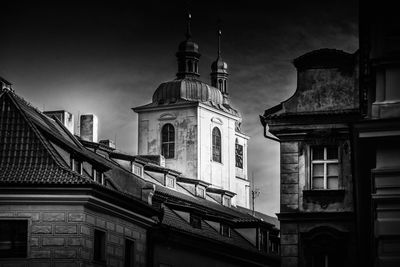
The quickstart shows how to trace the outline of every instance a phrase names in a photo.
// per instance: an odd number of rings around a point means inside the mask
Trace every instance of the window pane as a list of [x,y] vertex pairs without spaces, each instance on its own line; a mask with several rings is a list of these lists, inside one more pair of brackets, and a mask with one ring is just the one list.
[[323,160],[324,158],[324,148],[321,146],[317,146],[312,148],[312,159],[315,160]]
[[312,183],[312,189],[324,189],[324,181],[323,177],[314,177]]
[[312,172],[314,177],[317,176],[322,176],[323,178],[324,174],[324,165],[322,164],[313,164],[313,172]]
[[338,189],[338,177],[328,177],[327,181],[327,185],[328,189]]
[[330,163],[332,164],[327,164],[327,176],[338,176],[338,164],[336,163]]
[[327,147],[327,159],[338,159],[338,147],[336,146],[331,146]]

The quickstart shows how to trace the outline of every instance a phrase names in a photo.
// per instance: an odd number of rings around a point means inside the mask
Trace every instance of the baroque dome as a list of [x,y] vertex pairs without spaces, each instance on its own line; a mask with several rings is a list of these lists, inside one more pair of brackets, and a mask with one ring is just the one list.
[[182,99],[182,100],[204,102],[211,102],[215,104],[223,104],[223,97],[221,91],[216,88],[209,85],[196,79],[177,79],[172,81],[162,83],[156,90],[153,95],[153,103],[164,104],[170,103],[174,103]]

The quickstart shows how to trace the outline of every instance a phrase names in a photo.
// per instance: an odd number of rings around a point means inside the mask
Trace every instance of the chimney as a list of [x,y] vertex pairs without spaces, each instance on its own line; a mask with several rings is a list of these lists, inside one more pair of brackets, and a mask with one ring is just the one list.
[[74,115],[71,113],[64,110],[59,110],[55,111],[44,111],[43,113],[46,115],[50,117],[54,116],[72,133],[70,134],[74,134]]
[[93,114],[85,114],[80,116],[80,137],[84,140],[92,142],[98,142],[98,121],[97,117]]

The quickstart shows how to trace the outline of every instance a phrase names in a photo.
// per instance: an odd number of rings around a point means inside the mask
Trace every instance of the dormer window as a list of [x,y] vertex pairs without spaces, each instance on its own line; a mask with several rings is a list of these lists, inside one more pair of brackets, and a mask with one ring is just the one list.
[[223,206],[231,207],[231,198],[227,196],[223,196],[222,198],[222,202]]
[[76,159],[70,159],[72,160],[71,167],[72,165],[72,170],[78,173],[78,174],[82,174],[82,165],[81,161],[80,161]]
[[201,217],[193,214],[190,214],[190,225],[195,228],[200,229],[201,229]]
[[202,198],[205,198],[205,188],[201,186],[197,186],[196,191],[196,195]]
[[220,233],[221,235],[226,237],[230,237],[231,233],[230,232],[230,227],[228,225],[224,224],[221,223],[220,226]]
[[170,176],[166,175],[165,178],[165,184],[166,186],[171,188],[175,188],[175,178],[174,178]]
[[98,170],[93,169],[93,177],[95,181],[101,184],[104,184],[104,176],[103,172],[102,172]]
[[141,177],[143,176],[143,167],[139,165],[133,164],[132,165],[132,173],[133,173],[138,176]]

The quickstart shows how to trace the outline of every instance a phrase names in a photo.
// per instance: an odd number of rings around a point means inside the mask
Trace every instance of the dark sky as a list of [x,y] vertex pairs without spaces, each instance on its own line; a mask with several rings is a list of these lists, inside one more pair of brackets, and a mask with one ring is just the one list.
[[0,28],[0,76],[12,82],[16,92],[41,110],[66,109],[76,116],[83,113],[94,113],[98,116],[100,125],[99,139],[117,139],[117,147],[125,152],[136,153],[137,140],[137,117],[130,108],[150,102],[153,92],[161,82],[174,79],[177,69],[175,54],[180,41],[184,40],[186,13],[189,5],[192,16],[192,37],[200,46],[201,57],[199,70],[203,81],[209,82],[210,65],[216,57],[216,23],[218,18],[222,18],[222,56],[229,66],[229,87],[232,104],[243,114],[242,128],[251,138],[249,144],[249,177],[254,173],[256,187],[260,189],[261,195],[256,201],[256,209],[272,214],[279,211],[279,145],[262,137],[263,130],[258,117],[267,108],[279,103],[292,95],[296,87],[296,73],[291,60],[309,51],[326,47],[339,49],[352,53],[358,48],[357,2],[353,0],[345,1],[190,1],[159,1],[127,2],[111,1],[107,3],[53,2],[53,4],[2,4]]

